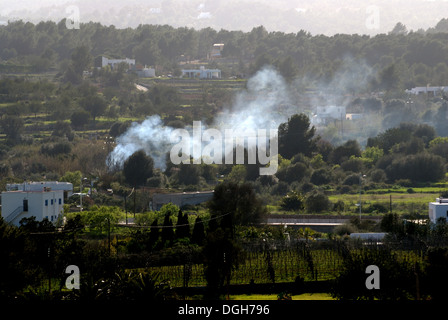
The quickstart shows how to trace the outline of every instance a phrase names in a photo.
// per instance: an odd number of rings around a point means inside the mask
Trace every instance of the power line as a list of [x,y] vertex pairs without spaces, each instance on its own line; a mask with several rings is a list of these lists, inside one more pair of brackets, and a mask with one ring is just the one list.
[[[171,226],[140,226],[136,225],[116,224],[113,225],[117,226],[122,227],[137,228],[148,229],[154,228],[152,229],[165,228],[175,228],[185,226],[189,226],[192,224],[188,223],[186,224],[182,224],[174,226],[175,225]],[[231,213],[227,213],[222,215],[221,215],[205,220],[200,221],[199,223],[203,224],[203,223],[218,219],[225,216],[229,215]]]
[[[62,230],[51,231],[45,232],[32,232],[28,234],[32,235],[60,234],[72,232],[79,231],[85,228],[86,227],[94,227],[100,224],[101,223],[96,223],[98,224],[89,225],[85,225],[85,226],[67,230],[62,229]],[[117,224],[113,224],[114,226],[123,227],[135,228],[146,229],[170,228],[174,228],[193,225],[189,223],[185,224],[179,224],[171,226],[143,226],[135,225]],[[230,214],[231,213],[227,213],[225,214],[219,215],[215,217],[200,221],[199,223],[203,224],[212,220],[215,220],[221,218]]]

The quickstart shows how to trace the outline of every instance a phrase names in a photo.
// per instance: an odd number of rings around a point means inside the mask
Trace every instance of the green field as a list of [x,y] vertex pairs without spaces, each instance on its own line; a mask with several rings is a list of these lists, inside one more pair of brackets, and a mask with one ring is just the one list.
[[[278,300],[278,295],[276,294],[244,294],[240,295],[229,295],[229,300]],[[296,295],[291,295],[291,300],[303,300],[307,301],[316,300],[334,300],[330,294],[326,293],[302,293],[304,294]]]
[[[443,187],[415,187],[417,188],[378,189],[370,190],[360,195],[355,193],[345,194],[329,194],[328,198],[333,204],[342,201],[344,204],[344,209],[342,212],[338,211],[333,211],[321,212],[320,214],[343,214],[351,215],[359,212],[359,205],[360,198],[362,205],[362,214],[382,214],[392,211],[400,214],[413,213],[426,215],[428,210],[428,203],[434,201],[441,193],[446,191],[447,189]],[[295,211],[285,211],[276,203],[268,203],[267,207],[269,214],[292,214],[309,213],[304,210],[299,212]],[[377,208],[372,208],[380,204],[383,208],[383,211],[378,211]]]

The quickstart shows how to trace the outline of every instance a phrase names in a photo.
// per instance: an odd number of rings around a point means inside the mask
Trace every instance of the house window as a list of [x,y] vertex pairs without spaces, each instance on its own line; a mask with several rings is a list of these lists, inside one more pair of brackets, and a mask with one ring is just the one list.
[[26,212],[28,211],[28,201],[29,200],[25,199],[23,201],[23,211]]
[[63,204],[62,203],[62,199],[60,197],[59,199],[59,205]]
[[48,200],[45,200],[45,206],[48,206]]
[[53,199],[51,199],[51,205],[53,205]]

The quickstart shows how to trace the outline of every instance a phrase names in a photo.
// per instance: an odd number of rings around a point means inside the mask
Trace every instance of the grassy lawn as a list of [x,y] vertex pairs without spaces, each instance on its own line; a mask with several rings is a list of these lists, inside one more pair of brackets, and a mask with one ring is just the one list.
[[[409,188],[405,187],[393,188],[375,189],[369,190],[361,194],[361,199],[364,209],[368,209],[369,205],[380,204],[389,209],[391,201],[393,211],[399,213],[417,212],[422,214],[427,213],[427,207],[429,202],[433,202],[440,194],[448,189],[444,182],[426,187],[415,187]],[[345,210],[342,212],[336,212],[332,211],[320,213],[322,214],[354,214],[358,212],[358,205],[360,197],[359,193],[351,193],[349,194],[332,194],[328,195],[328,199],[333,203],[341,201],[345,204]],[[298,212],[292,211],[286,211],[282,210],[278,203],[271,203],[266,206],[270,214],[298,214]],[[370,212],[363,210],[364,215]],[[301,214],[308,213],[301,210]]]
[[[277,294],[254,294],[246,295],[248,294],[245,294],[241,295],[230,295],[229,298],[231,300],[277,300],[278,298]],[[293,295],[291,296],[292,300],[336,300],[332,298],[330,294],[326,293],[302,293],[304,294],[297,295]]]
[[[361,197],[362,202],[372,203],[381,202],[379,203],[389,202],[392,197],[392,203],[407,203],[411,202],[420,203],[424,203],[426,204],[431,201],[435,201],[435,198],[438,197],[438,193],[386,193],[382,194],[362,194]],[[353,194],[344,194],[342,195],[333,195],[329,196],[329,200],[333,202],[340,200],[347,204],[354,204],[359,202],[359,195]]]

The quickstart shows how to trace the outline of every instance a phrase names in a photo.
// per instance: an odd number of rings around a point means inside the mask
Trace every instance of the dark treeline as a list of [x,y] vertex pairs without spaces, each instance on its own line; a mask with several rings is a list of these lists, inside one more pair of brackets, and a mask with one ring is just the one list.
[[269,32],[262,26],[253,28],[250,32],[205,29],[197,30],[185,27],[177,28],[166,25],[141,25],[136,28],[117,29],[113,26],[106,26],[92,22],[80,25],[80,29],[68,29],[64,19],[58,23],[48,21],[35,24],[21,21],[11,22],[7,25],[0,27],[0,58],[20,66],[31,65],[38,71],[43,71],[53,68],[63,68],[77,47],[86,46],[93,57],[104,55],[120,58],[127,57],[136,59],[139,64],[155,66],[171,72],[176,71],[178,61],[182,59],[186,61],[206,58],[213,43],[225,43],[222,56],[240,62],[238,72],[245,74],[250,74],[267,64],[275,65],[286,78],[305,76],[325,81],[332,78],[334,73],[347,57],[364,60],[367,64],[386,74],[392,72],[391,66],[398,70],[399,80],[392,83],[373,83],[374,89],[383,89],[383,85],[409,88],[417,85],[425,86],[429,83],[442,85],[448,83],[448,37],[445,20],[440,21],[435,28],[431,28],[426,31],[408,32],[405,25],[398,23],[390,33],[373,36],[353,34],[339,34],[332,36],[318,35],[314,36],[302,29],[296,33]]

